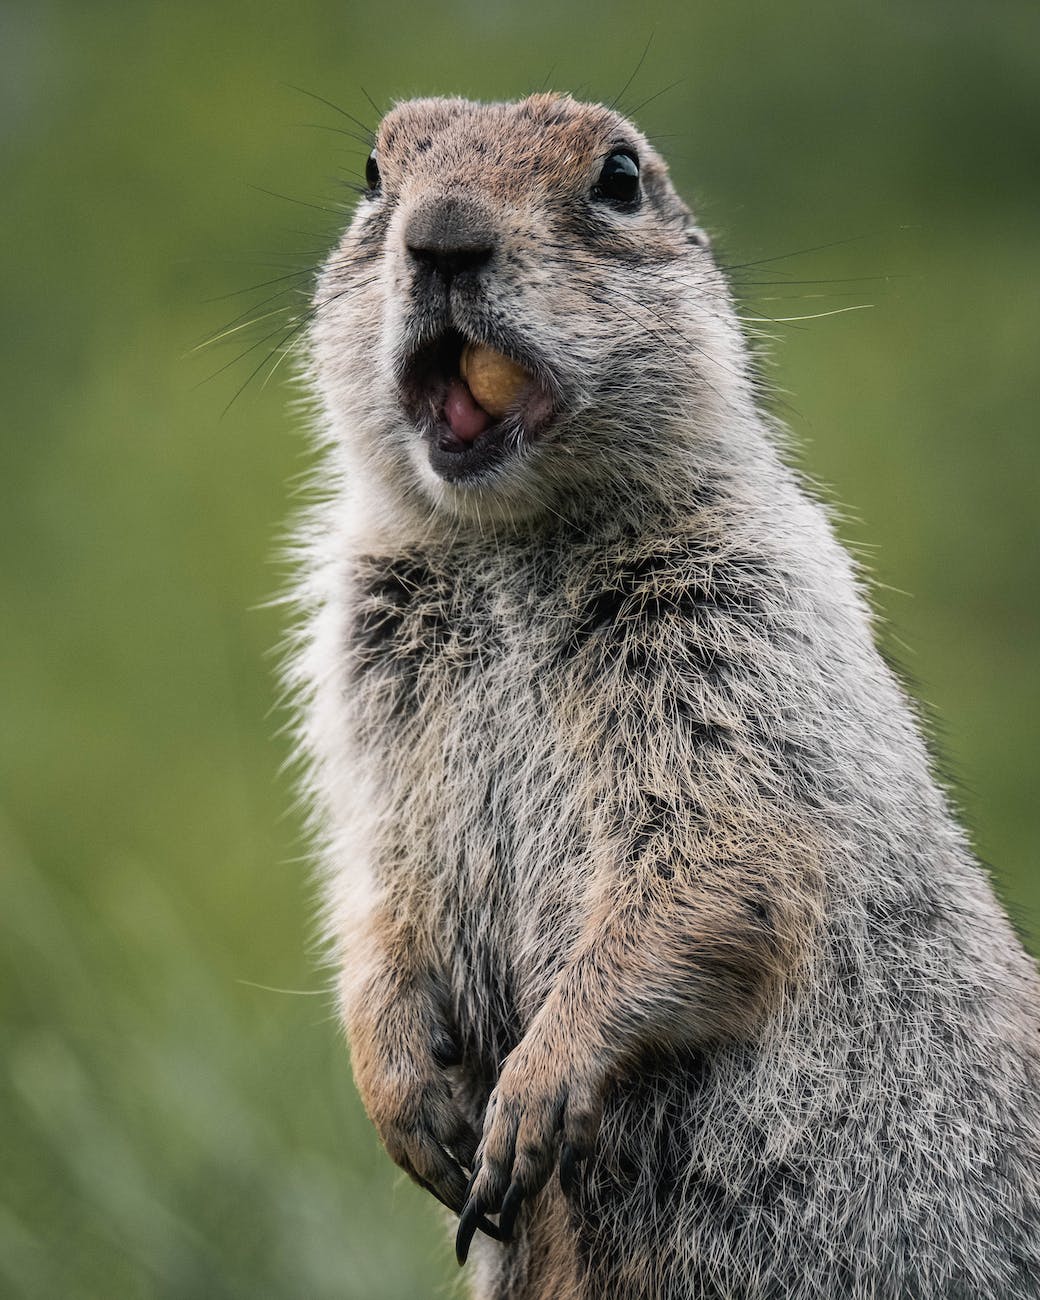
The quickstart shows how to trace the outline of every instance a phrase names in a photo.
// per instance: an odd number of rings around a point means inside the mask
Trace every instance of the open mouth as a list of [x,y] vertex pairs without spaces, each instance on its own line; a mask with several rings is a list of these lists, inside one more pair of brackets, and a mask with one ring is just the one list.
[[485,344],[467,339],[456,329],[449,329],[408,359],[402,378],[402,402],[409,416],[428,442],[431,467],[443,478],[457,482],[498,466],[510,456],[516,454],[547,428],[555,411],[551,394],[535,375],[517,360]]

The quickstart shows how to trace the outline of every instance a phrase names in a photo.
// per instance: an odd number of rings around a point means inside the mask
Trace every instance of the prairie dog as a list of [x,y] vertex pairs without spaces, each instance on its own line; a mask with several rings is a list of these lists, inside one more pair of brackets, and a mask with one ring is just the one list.
[[660,157],[633,125],[608,108],[540,94],[510,105],[428,98],[397,105],[381,123],[359,209],[319,279],[309,355],[326,449],[326,495],[302,526],[301,641],[291,667],[325,882],[326,915],[359,1093],[391,1157],[459,1216],[456,1245],[480,1300],[909,1300],[1040,1298],[1040,987],[934,779],[912,706],[876,651],[859,579],[821,510],[777,452],[724,276]]

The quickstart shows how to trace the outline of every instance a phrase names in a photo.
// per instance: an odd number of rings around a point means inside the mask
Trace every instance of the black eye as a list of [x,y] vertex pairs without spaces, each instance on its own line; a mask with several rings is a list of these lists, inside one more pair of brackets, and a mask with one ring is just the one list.
[[380,189],[381,179],[375,148],[370,154],[366,162],[365,169],[365,176],[368,187],[371,192],[375,192]]
[[635,155],[627,150],[613,152],[606,158],[597,182],[592,191],[593,198],[618,204],[629,205],[636,203],[639,197],[639,164]]

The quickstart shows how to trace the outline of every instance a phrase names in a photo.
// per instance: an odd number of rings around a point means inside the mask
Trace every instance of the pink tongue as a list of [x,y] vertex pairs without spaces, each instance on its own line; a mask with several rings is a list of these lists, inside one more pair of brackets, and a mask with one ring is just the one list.
[[453,379],[450,383],[444,406],[445,418],[456,438],[464,442],[471,442],[491,424],[491,416],[475,402],[468,388],[461,380]]

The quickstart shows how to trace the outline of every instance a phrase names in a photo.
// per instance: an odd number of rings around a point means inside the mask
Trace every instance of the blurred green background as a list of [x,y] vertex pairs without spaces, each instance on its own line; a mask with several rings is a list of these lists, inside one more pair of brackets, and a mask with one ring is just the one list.
[[449,1294],[456,1278],[434,1207],[391,1169],[357,1104],[312,941],[312,905],[273,674],[285,613],[261,606],[283,583],[274,556],[309,454],[286,365],[233,398],[271,343],[235,361],[266,327],[196,355],[192,348],[243,310],[294,306],[295,293],[261,307],[267,294],[297,287],[330,241],[365,153],[342,116],[288,88],[299,85],[371,123],[375,101],[439,91],[502,99],[548,84],[610,101],[652,46],[622,99],[671,159],[677,180],[737,270],[748,315],[792,318],[872,303],[870,310],[772,324],[772,377],[808,468],[848,510],[839,525],[876,574],[892,646],[942,724],[940,744],[980,851],[1030,934],[1040,913],[1035,795],[1038,533],[1037,343],[1040,336],[1040,6],[1029,2],[573,4],[565,0],[414,5],[226,0],[205,5],[37,0],[0,6],[0,373],[2,377],[0,724],[0,1294],[21,1297],[413,1297]]

